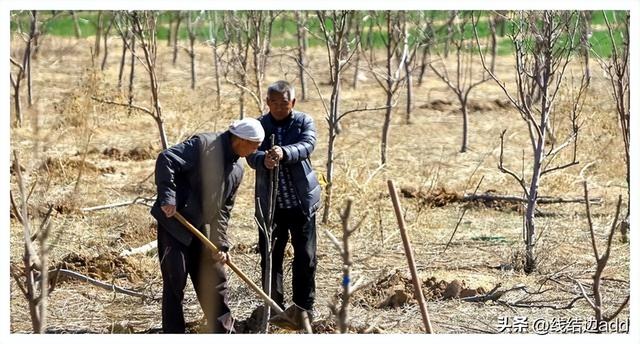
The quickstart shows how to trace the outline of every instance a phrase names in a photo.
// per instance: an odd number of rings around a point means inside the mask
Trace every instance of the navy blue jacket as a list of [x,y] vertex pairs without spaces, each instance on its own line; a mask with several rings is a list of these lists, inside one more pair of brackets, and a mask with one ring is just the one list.
[[[151,210],[151,214],[155,217],[161,227],[167,230],[172,236],[185,245],[189,245],[195,237],[174,218],[167,218],[160,207],[167,204],[176,205],[177,209],[188,221],[202,232],[215,244],[224,251],[228,251],[229,245],[226,230],[238,187],[243,177],[243,166],[237,162],[239,157],[231,149],[230,132],[210,133],[201,134],[165,150],[157,156],[155,172],[155,182],[157,186],[157,199]],[[205,225],[209,225],[210,230],[208,233]]]
[[[297,198],[304,213],[309,217],[315,213],[319,206],[321,189],[311,163],[310,156],[316,146],[316,129],[312,117],[302,112],[292,110],[292,117],[284,129],[283,141],[281,146],[284,156],[280,163],[281,168],[286,167],[290,170]],[[247,157],[248,165],[256,170],[255,196],[260,200],[260,207],[265,213],[268,209],[269,190],[270,180],[269,182],[270,171],[264,165],[265,152],[271,148],[269,137],[276,132],[276,125],[272,115],[268,113],[258,118],[265,130],[265,139],[257,152]],[[261,220],[258,204],[256,199],[256,217]]]

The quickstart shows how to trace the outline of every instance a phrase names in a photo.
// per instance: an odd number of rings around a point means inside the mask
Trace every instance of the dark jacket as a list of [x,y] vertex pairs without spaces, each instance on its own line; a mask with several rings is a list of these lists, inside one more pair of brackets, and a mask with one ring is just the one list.
[[[232,152],[230,138],[231,134],[227,131],[223,133],[206,133],[195,136],[188,140],[167,149],[160,153],[156,161],[155,178],[158,193],[156,201],[150,212],[162,227],[183,244],[189,245],[195,237],[174,218],[167,218],[160,207],[167,204],[176,205],[178,211],[193,225],[206,235],[212,242],[225,251],[230,247],[226,232],[231,210],[234,203],[237,190],[243,176],[243,166],[237,162],[238,156]],[[207,223],[210,227],[210,232],[205,231]]]
[[[303,112],[293,111],[291,120],[286,123],[282,146],[284,154],[281,164],[281,168],[286,167],[290,169],[297,198],[304,213],[309,217],[315,213],[319,206],[321,189],[311,163],[310,156],[316,146],[316,129],[312,118]],[[265,139],[257,152],[247,157],[248,165],[256,170],[255,196],[260,200],[260,209],[266,212],[268,208],[270,170],[264,166],[265,151],[272,147],[269,138],[276,130],[276,125],[272,115],[268,113],[258,118],[265,130]],[[256,217],[261,220],[257,200],[256,202]]]

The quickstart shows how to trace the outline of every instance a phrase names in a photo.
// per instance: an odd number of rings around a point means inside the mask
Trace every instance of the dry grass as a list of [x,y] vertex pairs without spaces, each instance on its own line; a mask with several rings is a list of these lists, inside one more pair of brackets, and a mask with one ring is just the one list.
[[[152,177],[155,155],[161,147],[154,121],[147,115],[90,101],[91,95],[123,102],[127,92],[116,89],[119,42],[113,38],[107,70],[103,73],[91,70],[89,48],[92,42],[45,37],[38,60],[33,64],[35,106],[27,111],[28,126],[11,130],[11,149],[19,150],[30,181],[38,180],[31,202],[35,210],[51,202],[64,211],[55,214],[52,238],[52,266],[71,253],[92,259],[102,255],[113,256],[125,249],[141,245],[155,238],[154,221],[142,204],[82,214],[80,208],[124,201],[156,193]],[[521,194],[515,180],[498,172],[499,133],[507,128],[505,162],[520,172],[524,150],[526,172],[530,153],[525,125],[515,110],[502,108],[470,113],[469,153],[459,154],[461,122],[453,97],[443,85],[430,75],[417,91],[412,125],[404,124],[404,99],[399,99],[391,129],[388,166],[379,167],[379,149],[383,112],[359,112],[346,118],[336,144],[334,204],[328,225],[318,225],[317,307],[321,313],[320,331],[332,330],[327,304],[340,289],[341,269],[339,256],[324,234],[325,229],[340,236],[339,210],[348,196],[354,198],[353,220],[368,216],[360,230],[353,235],[354,278],[367,282],[398,269],[406,271],[406,262],[386,186],[386,179],[394,179],[397,185],[426,190],[441,188],[454,192],[471,192],[482,176],[481,190],[513,195]],[[578,292],[565,275],[588,282],[595,267],[583,205],[557,205],[539,206],[549,216],[537,218],[543,233],[539,244],[540,260],[539,272],[531,275],[491,268],[498,265],[518,263],[513,259],[522,248],[522,215],[517,211],[470,207],[447,252],[442,252],[464,207],[457,202],[440,207],[423,206],[417,199],[401,199],[421,277],[447,281],[462,280],[469,286],[489,290],[499,283],[507,289],[521,283],[534,291],[542,285],[551,289],[539,298],[569,300]],[[605,81],[597,73],[582,115],[584,122],[578,154],[581,165],[547,176],[541,184],[541,195],[581,197],[580,168],[591,162],[595,163],[585,171],[593,196],[603,197],[604,203],[593,208],[599,239],[603,243],[618,194],[626,195],[622,142]],[[169,141],[174,144],[196,132],[223,129],[237,114],[236,88],[225,85],[222,109],[216,109],[210,49],[198,46],[198,87],[191,91],[187,56],[181,55],[175,68],[171,63],[171,52],[161,43],[159,60],[160,94]],[[62,283],[51,295],[49,324],[56,332],[149,332],[160,328],[160,303],[107,292],[75,280]],[[570,310],[515,309],[496,303],[481,304],[439,299],[428,304],[435,330],[440,333],[471,333],[496,330],[499,316],[523,315],[531,318],[588,317],[593,313],[583,300]],[[353,332],[373,331],[397,333],[422,332],[418,307],[410,303],[394,310],[352,307]],[[254,173],[248,168],[231,219],[230,234],[232,241],[250,246],[258,241],[253,218],[253,195]],[[158,297],[162,286],[156,255],[128,257],[137,277],[112,273],[110,282]],[[298,101],[297,108],[311,114],[317,122],[319,142],[312,159],[317,172],[325,173],[327,125],[317,92],[310,86],[307,102]],[[371,78],[361,83],[357,91],[344,86],[343,111],[359,105],[380,106],[384,96]],[[260,303],[236,276],[230,276],[232,310],[239,320],[245,319]],[[616,237],[606,277],[629,282],[629,244],[620,244]],[[30,323],[25,300],[11,281],[11,332],[30,332]],[[266,82],[282,78],[294,79],[294,64],[282,56],[271,58]],[[246,250],[234,254],[234,260],[256,282],[259,278],[258,255]],[[629,283],[604,281],[605,302],[613,307],[629,293]],[[20,263],[22,248],[21,226],[11,219],[11,263]],[[473,101],[482,102],[505,98],[495,84],[487,83],[472,93]],[[311,52],[311,67],[318,82],[327,79],[323,50]],[[185,306],[187,321],[198,321],[202,315],[192,289],[188,286]],[[141,67],[137,72],[135,102],[148,107],[148,87]],[[510,81],[511,58],[500,58],[497,72]],[[153,152],[140,160],[121,157],[137,149]],[[427,107],[434,100],[450,100],[453,106],[439,110]],[[510,302],[524,295],[515,292],[504,297]],[[560,114],[569,106],[561,100],[556,107]],[[260,113],[253,103],[248,103],[250,115]],[[322,85],[323,96],[328,99],[329,87]],[[558,283],[546,281],[553,275],[559,278]],[[626,319],[629,313],[626,309],[620,316]],[[11,188],[17,190],[12,177]]]

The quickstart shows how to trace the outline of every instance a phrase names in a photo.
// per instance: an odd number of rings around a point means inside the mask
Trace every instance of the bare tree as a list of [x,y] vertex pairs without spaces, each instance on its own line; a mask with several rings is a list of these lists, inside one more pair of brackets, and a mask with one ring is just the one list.
[[122,87],[122,81],[126,59],[126,55],[129,46],[133,46],[132,36],[133,35],[128,25],[128,21],[122,20],[122,16],[115,15],[113,21],[119,20],[118,26],[119,28],[118,32],[122,42],[122,49],[120,63],[119,67],[118,82],[118,88]]
[[488,21],[490,33],[490,37],[491,43],[490,42],[491,56],[491,65],[490,70],[493,74],[495,71],[495,64],[497,53],[497,49],[498,45],[497,40],[497,24],[501,19],[499,13],[488,14]]
[[410,40],[409,27],[410,24],[407,18],[407,11],[401,11],[401,21],[403,36],[403,43],[405,47],[404,51],[408,51],[409,52],[404,52],[402,56],[398,56],[398,58],[403,58],[404,70],[406,81],[405,83],[407,92],[406,105],[406,113],[405,120],[406,124],[410,124],[413,107],[413,77],[414,61],[416,56],[418,44],[414,38]]
[[589,203],[587,182],[585,180],[583,184],[587,218],[592,247],[596,263],[596,269],[593,278],[592,290],[593,298],[589,297],[583,286],[579,281],[575,280],[581,291],[583,296],[594,311],[598,332],[600,332],[600,324],[604,322],[609,322],[617,317],[620,312],[626,307],[630,298],[630,294],[626,298],[614,312],[605,316],[605,306],[603,299],[601,288],[602,280],[602,275],[610,257],[611,251],[611,247],[615,230],[618,225],[618,220],[620,213],[622,198],[623,197],[619,196],[617,204],[615,216],[607,237],[605,252],[601,256],[599,252],[593,223]]
[[317,11],[317,15],[320,23],[320,28],[324,36],[327,53],[332,89],[330,101],[330,106],[326,118],[329,127],[327,161],[327,181],[325,203],[323,213],[322,222],[327,224],[332,198],[333,164],[335,140],[338,134],[338,128],[340,117],[339,108],[340,104],[341,82],[342,72],[347,65],[346,61],[341,61],[341,58],[349,48],[345,44],[344,36],[348,34],[347,25],[349,18],[353,13],[352,11],[333,11],[329,14],[322,11]]
[[[386,54],[385,59],[385,67],[383,72],[375,70],[376,61],[374,59],[372,54],[368,60],[369,66],[376,81],[385,92],[386,100],[386,110],[383,123],[381,145],[381,166],[387,163],[387,151],[391,121],[392,109],[394,105],[394,97],[405,79],[401,72],[404,68],[405,57],[408,52],[408,47],[404,38],[404,33],[401,27],[399,12],[385,11],[384,15],[386,26],[387,37],[382,36]],[[380,24],[378,23],[378,30],[383,31]]]
[[253,56],[252,57],[254,73],[254,77],[255,93],[258,98],[258,106],[261,112],[264,108],[263,97],[263,83],[266,71],[267,61],[270,51],[270,45],[273,23],[278,15],[277,11],[250,11],[246,14],[248,34],[248,44],[251,48]]
[[182,21],[184,17],[184,15],[183,11],[178,11],[176,12],[175,13],[175,24],[173,27],[173,29],[169,35],[173,37],[173,47],[172,64],[175,66],[177,59],[179,47],[178,44],[180,37],[180,26]]
[[136,42],[137,36],[132,28],[131,30],[129,50],[130,52],[130,66],[129,75],[128,92],[128,96],[129,114],[131,114],[132,107],[134,94],[133,88],[134,88],[135,71],[136,59]]
[[[207,11],[208,20],[209,38],[208,42],[212,48],[214,75],[216,87],[216,105],[219,109],[221,105],[221,91],[220,68],[220,58],[221,54],[218,52],[218,48],[220,45],[218,40],[219,22],[217,16],[216,11]],[[225,48],[221,55],[224,55],[228,49],[229,45],[227,41],[227,44],[222,44]],[[224,17],[224,11],[223,14]]]
[[[530,176],[520,175],[505,167],[503,158],[504,146],[504,130],[501,136],[501,152],[498,167],[500,171],[513,177],[521,187],[527,199],[524,223],[525,255],[524,272],[530,273],[536,270],[536,261],[535,246],[537,241],[535,215],[541,178],[546,174],[576,165],[577,138],[579,130],[578,116],[581,110],[588,84],[583,76],[575,93],[568,96],[572,99],[572,111],[566,115],[570,117],[571,123],[566,140],[557,146],[553,143],[547,146],[547,132],[556,118],[553,107],[565,76],[565,72],[579,44],[579,14],[575,11],[519,11],[511,18],[514,31],[508,35],[513,44],[515,57],[515,94],[507,88],[506,84],[493,73],[487,64],[477,33],[477,19],[474,15],[474,35],[478,46],[483,67],[495,81],[519,112],[528,129],[532,156]],[[568,147],[574,147],[571,161],[551,166],[559,152]],[[541,93],[540,101],[534,101],[536,91]]]
[[38,14],[34,9],[33,11],[29,11],[30,17],[30,28],[29,32],[26,36],[20,32],[16,33],[25,41],[25,47],[23,51],[22,59],[20,62],[15,58],[10,56],[10,61],[13,66],[17,68],[17,72],[15,74],[10,74],[10,79],[14,94],[13,93],[15,116],[16,120],[15,125],[19,127],[22,126],[23,119],[20,93],[21,83],[25,78],[27,81],[28,105],[32,106],[32,76],[31,72],[32,50],[32,46],[38,30],[37,28]]
[[589,39],[592,35],[591,28],[592,16],[592,12],[588,10],[580,11],[581,20],[580,21],[581,24],[580,29],[580,52],[583,57],[584,69],[587,80],[591,79]]
[[306,76],[304,70],[307,65],[307,59],[308,41],[307,37],[306,24],[308,17],[308,12],[296,11],[294,12],[296,23],[296,34],[298,46],[298,58],[300,87],[300,100],[302,101],[306,100],[307,88]]
[[230,71],[234,71],[234,79],[230,79],[228,70],[224,73],[226,82],[233,85],[238,88],[239,92],[238,100],[239,106],[239,117],[242,119],[245,115],[245,103],[246,93],[250,93],[260,110],[262,110],[261,106],[262,102],[259,98],[248,86],[249,44],[248,20],[245,12],[228,12],[224,19],[225,31],[229,32],[230,38],[227,43],[231,45],[231,55],[226,63]]
[[47,241],[51,228],[50,216],[53,210],[52,204],[41,223],[39,231],[32,231],[32,224],[28,206],[29,194],[26,187],[27,182],[22,174],[19,156],[15,150],[12,170],[15,174],[21,202],[19,207],[10,192],[13,213],[21,223],[23,228],[24,248],[22,269],[12,267],[11,274],[27,301],[34,333],[45,333],[47,325],[47,299],[50,291],[48,276],[48,256],[49,250]]
[[374,111],[382,108],[370,108],[366,106],[340,113],[341,91],[342,75],[357,48],[348,45],[359,46],[358,36],[352,40],[347,38],[349,31],[348,23],[353,11],[334,11],[324,12],[319,10],[317,13],[323,38],[326,47],[332,90],[328,107],[318,90],[326,113],[325,118],[329,127],[327,154],[326,171],[327,186],[325,190],[324,207],[322,219],[322,223],[328,223],[332,200],[332,191],[335,143],[340,130],[340,121],[346,116],[353,113],[363,111]]
[[144,59],[142,59],[142,64],[148,74],[151,94],[152,105],[152,109],[147,112],[152,116],[156,123],[159,130],[163,149],[169,148],[163,123],[162,110],[159,98],[159,86],[156,74],[156,64],[157,46],[156,33],[157,13],[146,11],[140,12],[134,11],[129,14],[134,35],[137,37],[144,54]]
[[72,10],[71,9],[70,14],[71,14],[74,27],[74,30],[75,38],[78,39],[82,37],[82,32],[79,23],[78,17],[76,11]]
[[[159,97],[159,85],[156,73],[157,42],[156,35],[157,13],[149,11],[131,11],[120,13],[128,23],[134,37],[139,41],[139,45],[144,55],[141,56],[133,50],[133,40],[131,45],[124,41],[133,57],[140,63],[147,72],[149,79],[151,98],[151,108],[146,107],[133,104],[124,104],[92,96],[92,99],[104,103],[123,106],[143,112],[151,116],[156,123],[160,134],[162,149],[168,148],[168,143],[164,126],[164,121],[162,115],[162,109]],[[115,25],[121,36],[125,35],[118,21]]]
[[342,270],[342,290],[341,294],[340,307],[337,306],[339,300],[334,300],[333,304],[330,304],[330,309],[336,318],[340,333],[347,333],[349,328],[349,305],[351,297],[358,287],[352,280],[352,275],[351,271],[353,263],[351,246],[349,241],[352,234],[355,233],[362,224],[365,218],[364,216],[357,225],[352,227],[350,223],[351,210],[353,201],[352,199],[347,199],[345,208],[340,216],[342,227],[342,242],[339,242],[328,230],[325,232],[339,253],[343,261]]
[[468,107],[469,95],[473,89],[490,79],[489,75],[483,71],[480,75],[474,70],[474,52],[475,50],[471,39],[464,34],[472,27],[471,18],[471,13],[467,12],[457,12],[453,20],[450,24],[454,34],[447,38],[446,45],[453,45],[455,52],[455,62],[452,64],[454,67],[451,73],[447,67],[451,65],[448,60],[437,52],[438,60],[430,62],[429,66],[433,71],[448,87],[456,96],[460,106],[460,111],[462,115],[462,141],[460,152],[463,153],[467,151],[468,147]]
[[113,26],[114,21],[113,14],[111,14],[108,19],[109,20],[109,24],[103,34],[103,43],[104,49],[103,47],[104,52],[102,61],[101,66],[101,71],[105,69],[108,56],[108,40],[110,31]]
[[[630,199],[630,157],[629,153],[630,143],[630,84],[629,63],[630,41],[629,28],[630,16],[629,12],[621,13],[614,13],[613,22],[608,16],[604,10],[603,14],[607,29],[609,42],[612,44],[611,57],[599,56],[593,51],[611,85],[610,91],[616,106],[616,111],[618,115],[625,153],[626,175],[628,190],[628,199]],[[621,225],[622,239],[626,242],[628,238],[630,207],[627,205],[627,214]],[[616,35],[620,35],[621,41],[619,44]]]
[[425,73],[428,65],[428,62],[431,58],[431,49],[435,36],[435,32],[433,27],[434,15],[434,11],[424,12],[420,11],[418,18],[418,22],[416,24],[417,29],[421,43],[422,51],[421,56],[420,69],[418,79],[418,86],[421,86],[423,82]]
[[191,81],[191,90],[195,89],[196,81],[195,51],[195,48],[194,48],[197,37],[197,32],[200,26],[202,12],[198,14],[194,13],[194,11],[189,11],[187,15],[187,31],[189,43],[189,47],[185,49],[190,59]]
[[453,37],[454,33],[454,22],[456,19],[458,15],[458,10],[454,10],[449,12],[449,18],[446,23],[444,27],[446,28],[446,37],[444,41],[444,57],[448,59],[450,43]]
[[103,34],[104,26],[104,16],[103,11],[98,11],[98,15],[94,24],[95,29],[96,33],[95,34],[94,45],[92,51],[92,58],[94,59],[99,56],[100,56],[101,44],[101,38]]

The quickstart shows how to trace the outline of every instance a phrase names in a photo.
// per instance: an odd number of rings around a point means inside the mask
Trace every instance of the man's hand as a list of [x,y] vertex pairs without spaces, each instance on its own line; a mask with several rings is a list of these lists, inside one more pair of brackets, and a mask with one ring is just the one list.
[[281,147],[277,146],[274,146],[274,147],[267,151],[265,157],[264,164],[267,169],[272,169],[277,166],[279,165],[279,161],[283,159],[284,153]]
[[167,204],[168,205],[165,205],[161,206],[161,210],[165,213],[166,217],[169,218],[174,216],[176,212],[176,206]]
[[212,256],[215,261],[221,264],[226,264],[230,259],[230,254],[222,251],[217,252],[219,253],[213,253]]

